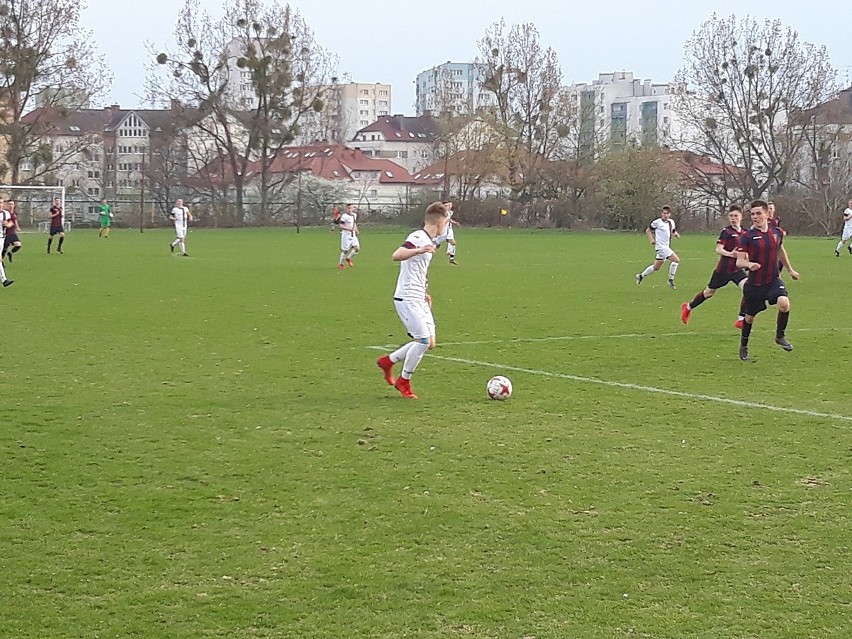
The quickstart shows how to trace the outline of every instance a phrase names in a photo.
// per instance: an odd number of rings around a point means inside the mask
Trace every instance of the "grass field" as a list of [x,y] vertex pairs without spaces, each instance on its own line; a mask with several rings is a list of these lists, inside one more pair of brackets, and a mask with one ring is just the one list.
[[[752,362],[738,361],[738,333],[731,327],[740,297],[730,286],[695,311],[688,327],[680,323],[679,307],[705,285],[713,266],[715,236],[688,236],[674,244],[683,261],[673,292],[658,272],[637,288],[632,277],[654,257],[642,235],[459,229],[459,267],[436,257],[430,276],[440,346],[424,359],[412,382],[420,401],[403,400],[381,377],[374,358],[406,338],[390,301],[398,269],[389,257],[408,231],[365,228],[355,269],[336,270],[338,237],[325,229],[192,232],[188,260],[168,254],[168,231],[114,231],[107,241],[86,230],[69,233],[63,255],[44,255],[44,235],[29,234],[8,271],[16,284],[0,291],[4,335],[0,367],[3,410],[0,519],[0,637],[22,638],[514,638],[848,638],[852,632],[851,498],[852,420],[848,380],[852,348],[848,295],[852,256],[833,257],[834,239],[788,238],[788,251],[803,280],[791,283],[790,354],[773,345],[775,309],[758,317],[751,339]],[[510,376],[516,391],[507,403],[487,400],[484,383],[494,373]]]

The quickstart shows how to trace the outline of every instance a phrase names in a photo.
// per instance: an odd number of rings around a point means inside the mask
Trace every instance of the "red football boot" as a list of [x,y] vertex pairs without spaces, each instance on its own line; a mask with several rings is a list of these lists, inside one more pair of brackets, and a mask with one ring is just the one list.
[[385,355],[377,359],[376,363],[383,372],[384,378],[390,386],[395,386],[395,380],[393,374],[393,363],[387,355]]
[[418,397],[412,390],[410,384],[410,380],[400,377],[395,381],[394,387],[400,392],[403,397],[411,399],[418,399]]

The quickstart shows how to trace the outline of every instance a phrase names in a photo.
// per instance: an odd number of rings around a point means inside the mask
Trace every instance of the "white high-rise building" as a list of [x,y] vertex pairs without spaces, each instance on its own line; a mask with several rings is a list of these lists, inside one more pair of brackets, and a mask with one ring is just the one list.
[[630,144],[649,145],[669,145],[679,138],[674,101],[680,85],[672,83],[656,83],[635,79],[632,72],[620,71],[612,73],[601,73],[594,82],[574,84],[571,88],[578,102],[580,145],[583,150],[594,153],[599,145],[604,144],[617,148]]
[[449,61],[417,74],[416,79],[416,99],[415,104],[417,116],[428,114],[436,115],[441,113],[468,114],[474,113],[479,108],[494,104],[493,95],[481,89],[486,67],[483,63],[455,63]]

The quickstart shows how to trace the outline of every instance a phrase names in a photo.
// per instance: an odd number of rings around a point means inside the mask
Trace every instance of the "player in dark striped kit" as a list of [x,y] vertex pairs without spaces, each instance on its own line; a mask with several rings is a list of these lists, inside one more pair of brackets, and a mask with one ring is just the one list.
[[764,200],[756,200],[751,203],[751,218],[753,226],[742,234],[739,239],[736,266],[747,269],[748,275],[743,296],[745,317],[742,329],[739,355],[741,360],[747,360],[749,356],[748,346],[750,334],[755,316],[766,308],[767,301],[770,305],[777,304],[778,311],[775,342],[786,351],[791,351],[794,347],[786,340],[785,333],[790,313],[790,303],[786,286],[779,276],[779,263],[786,267],[793,280],[799,280],[799,273],[792,268],[783,244],[784,234],[780,228],[769,224],[769,207]]
[[[744,232],[741,225],[742,221],[742,208],[735,204],[729,207],[728,212],[729,225],[720,232],[715,251],[720,257],[716,267],[706,288],[698,292],[690,302],[683,303],[681,307],[681,319],[684,324],[688,323],[692,310],[714,295],[716,291],[731,282],[742,289],[747,276],[743,269],[737,267],[735,250],[738,244],[738,238]],[[742,317],[742,308],[734,326],[741,329]]]

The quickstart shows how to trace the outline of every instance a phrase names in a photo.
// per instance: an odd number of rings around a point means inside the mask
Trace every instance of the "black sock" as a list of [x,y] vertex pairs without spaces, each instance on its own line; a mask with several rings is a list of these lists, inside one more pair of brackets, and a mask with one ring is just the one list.
[[704,293],[702,291],[695,295],[695,296],[691,302],[689,303],[689,307],[691,310],[694,309],[705,301]]
[[61,251],[64,240],[64,237],[60,237],[57,249]]
[[789,312],[780,312],[779,310],[777,318],[776,338],[783,338],[785,335],[785,331],[788,323],[789,317]]
[[12,250],[10,251],[13,253],[18,252],[21,248],[21,246],[13,246]]
[[53,238],[49,238],[47,244],[47,251],[49,254],[51,247],[51,243],[52,245]]
[[741,331],[741,346],[747,346],[748,344],[750,333],[752,328],[752,324],[744,321]]

